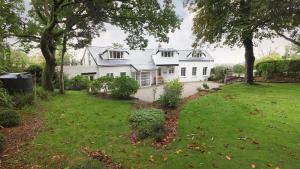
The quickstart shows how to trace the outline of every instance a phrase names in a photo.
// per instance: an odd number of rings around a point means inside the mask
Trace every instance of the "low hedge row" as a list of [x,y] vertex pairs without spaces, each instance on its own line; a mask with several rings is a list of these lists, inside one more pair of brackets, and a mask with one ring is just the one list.
[[267,79],[276,76],[286,76],[299,78],[300,76],[300,60],[274,60],[272,61],[264,61],[257,64],[255,66],[258,75],[261,76],[265,77]]

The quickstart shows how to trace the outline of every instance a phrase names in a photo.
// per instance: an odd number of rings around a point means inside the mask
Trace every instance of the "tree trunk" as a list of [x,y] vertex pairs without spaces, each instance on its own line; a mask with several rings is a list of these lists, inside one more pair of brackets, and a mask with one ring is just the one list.
[[59,83],[61,84],[59,84],[60,88],[60,94],[64,94],[64,75],[63,70],[64,72],[63,68],[64,64],[64,56],[66,52],[66,48],[67,38],[65,34],[63,37],[63,47],[61,57],[60,73]]
[[41,38],[40,47],[41,45],[41,50],[46,62],[45,67],[43,73],[43,78],[42,85],[45,90],[50,91],[54,91],[54,89],[52,81],[54,76],[56,63],[55,62],[55,52],[56,50],[54,44],[53,39],[51,36],[51,34],[46,31],[42,34]]
[[253,84],[254,81],[253,76],[253,71],[255,58],[254,55],[253,46],[252,37],[250,38],[245,38],[245,41],[244,39],[243,43],[245,50],[245,64],[246,70],[245,79],[245,83],[249,84]]

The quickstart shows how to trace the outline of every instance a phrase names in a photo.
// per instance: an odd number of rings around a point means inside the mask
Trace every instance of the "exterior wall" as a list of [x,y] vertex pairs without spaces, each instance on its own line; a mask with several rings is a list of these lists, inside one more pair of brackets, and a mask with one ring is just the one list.
[[[179,73],[178,71],[179,78],[181,82],[186,82],[201,81],[206,80],[210,75],[211,68],[213,67],[213,62],[195,62],[189,61],[191,62],[185,61],[180,61],[179,64]],[[182,67],[186,67],[186,76],[181,76],[181,69]],[[192,67],[197,67],[197,72],[196,76],[192,76]],[[208,67],[207,70],[207,74],[205,77],[203,74],[203,67]]]
[[93,58],[88,50],[86,50],[83,57],[82,61],[82,65],[87,66],[96,66],[95,60]]
[[114,77],[119,77],[121,72],[126,72],[126,76],[130,76],[131,78],[131,74],[132,70],[131,66],[120,66],[118,67],[99,67],[99,71],[97,75],[99,77],[106,76],[108,72],[109,73],[113,73]]
[[174,73],[170,74],[169,71],[169,69],[172,67],[164,66],[159,67],[161,68],[161,75],[164,79],[165,82],[175,79],[179,77],[179,73],[180,69],[179,71],[179,66],[174,66]]
[[80,65],[76,66],[64,66],[64,73],[70,78],[72,78],[77,75],[81,75],[83,73],[97,73],[97,67],[95,66],[89,66]]

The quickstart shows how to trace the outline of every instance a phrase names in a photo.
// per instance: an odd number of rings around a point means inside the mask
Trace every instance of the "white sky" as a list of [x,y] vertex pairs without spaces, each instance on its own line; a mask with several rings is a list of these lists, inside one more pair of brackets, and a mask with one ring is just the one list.
[[[192,20],[193,18],[192,14],[188,12],[188,10],[184,8],[182,0],[173,0],[176,7],[176,11],[177,15],[183,19],[180,29],[174,32],[169,34],[169,44],[161,43],[162,47],[168,47],[178,49],[190,49],[193,42],[193,37],[191,28],[193,24]],[[232,48],[226,46],[214,48],[212,44],[210,47],[203,48],[208,51],[214,58],[216,64],[229,63],[240,63],[244,61],[244,49],[236,47]],[[93,39],[91,45],[96,46],[109,46],[113,43],[119,43],[126,47],[127,47],[125,40],[126,36],[120,28],[106,24],[106,32],[101,32],[100,37]],[[269,53],[271,51],[275,51],[281,54],[284,54],[285,46],[289,45],[289,42],[281,38],[270,40],[265,40],[257,44],[255,48],[255,57],[259,58],[264,55]],[[149,42],[147,48],[157,48],[159,43],[152,37],[148,37]],[[83,54],[84,49],[73,51],[68,51],[73,54],[78,58],[81,58]]]

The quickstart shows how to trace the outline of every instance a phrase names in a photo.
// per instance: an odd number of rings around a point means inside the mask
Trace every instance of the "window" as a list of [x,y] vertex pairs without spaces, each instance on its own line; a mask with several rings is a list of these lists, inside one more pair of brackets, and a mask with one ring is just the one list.
[[161,68],[158,68],[158,76],[161,76]]
[[200,52],[196,52],[198,53],[194,53],[193,52],[192,57],[205,57],[205,54]]
[[181,70],[181,76],[186,76],[186,67],[182,67]]
[[192,70],[192,75],[195,76],[197,75],[197,67],[193,67]]
[[126,76],[126,72],[122,72],[121,71],[120,76]]
[[94,76],[89,76],[90,81],[93,81],[94,80]]
[[169,74],[174,74],[175,69],[173,68],[175,67],[171,67],[170,69],[169,67]]
[[203,67],[203,75],[207,75],[207,67]]
[[108,52],[110,53],[110,59],[123,59],[124,55],[123,57],[124,53],[123,55],[124,52],[118,51],[112,51]]
[[172,51],[162,51],[161,54],[162,57],[173,57],[174,56],[174,52]]
[[110,77],[114,77],[114,74],[112,73],[107,73],[106,77],[107,76]]

